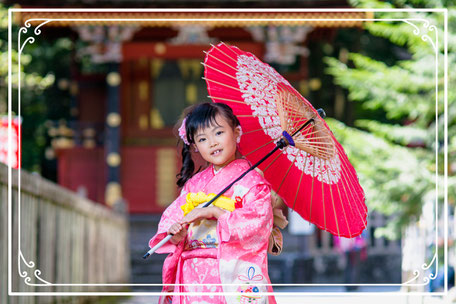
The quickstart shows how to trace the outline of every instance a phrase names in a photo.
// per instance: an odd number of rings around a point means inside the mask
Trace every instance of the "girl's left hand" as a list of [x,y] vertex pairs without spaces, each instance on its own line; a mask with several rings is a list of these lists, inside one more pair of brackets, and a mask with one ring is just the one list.
[[181,221],[182,224],[189,224],[196,221],[206,218],[207,219],[213,218],[217,218],[226,212],[220,208],[216,207],[212,206],[214,207],[199,208],[195,208],[185,216]]

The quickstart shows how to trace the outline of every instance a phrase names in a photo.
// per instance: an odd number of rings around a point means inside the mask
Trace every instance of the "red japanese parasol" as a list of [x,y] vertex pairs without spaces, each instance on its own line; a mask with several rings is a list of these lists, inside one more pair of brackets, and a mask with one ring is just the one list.
[[319,227],[335,235],[351,238],[360,235],[366,226],[367,210],[364,192],[359,183],[357,175],[346,155],[343,148],[337,141],[326,123],[308,101],[301,95],[278,73],[270,66],[262,62],[255,55],[243,51],[236,47],[221,43],[206,52],[205,64],[205,77],[210,97],[213,101],[228,104],[240,120],[243,131],[240,147],[241,153],[253,163],[260,161],[267,152],[275,148],[282,137],[291,145],[275,150],[270,161],[261,163],[259,167],[276,192],[283,198],[286,204],[297,212],[304,218]]

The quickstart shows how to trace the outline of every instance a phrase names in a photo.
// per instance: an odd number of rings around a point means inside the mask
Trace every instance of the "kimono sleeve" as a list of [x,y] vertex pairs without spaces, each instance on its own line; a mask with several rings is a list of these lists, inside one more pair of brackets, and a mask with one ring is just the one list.
[[243,207],[236,209],[232,212],[227,212],[218,218],[218,226],[220,237],[222,242],[231,242],[235,241],[242,242],[249,242],[258,243],[267,242],[272,229],[272,223],[273,219],[271,201],[270,186],[265,184],[258,184],[251,188],[246,194],[243,199]]
[[[186,196],[188,192],[188,181],[182,189],[180,194],[178,198],[166,209],[162,215],[158,225],[158,230],[155,236],[150,239],[149,243],[149,247],[152,248],[167,236],[167,232],[173,223],[183,218],[183,212],[180,206],[185,202]],[[160,248],[156,250],[156,253],[170,253],[175,251],[176,246],[170,242],[168,242]]]

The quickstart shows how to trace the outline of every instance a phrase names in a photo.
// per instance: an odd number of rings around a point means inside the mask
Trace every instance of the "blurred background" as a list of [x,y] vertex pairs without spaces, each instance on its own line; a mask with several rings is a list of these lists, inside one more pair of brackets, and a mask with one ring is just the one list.
[[[329,116],[326,120],[354,166],[366,194],[369,213],[367,230],[357,241],[340,240],[304,221],[290,210],[284,209],[290,223],[282,232],[284,236],[283,254],[269,257],[269,272],[272,283],[339,284],[325,287],[308,286],[275,288],[280,291],[442,291],[444,286],[444,233],[449,232],[448,287],[454,286],[454,232],[456,99],[452,87],[456,75],[451,67],[455,60],[456,1],[393,0],[389,1],[360,0],[282,1],[113,1],[93,0],[81,4],[74,1],[3,1],[0,5],[0,55],[3,63],[0,68],[0,161],[6,162],[6,136],[8,105],[8,8],[112,8],[197,8],[448,8],[448,111],[444,113],[444,14],[421,12],[346,12],[342,11],[286,12],[153,12],[141,11],[81,12],[13,12],[12,79],[13,127],[23,154],[12,161],[12,167],[21,168],[21,208],[17,207],[18,195],[13,195],[13,223],[21,223],[22,231],[13,226],[13,262],[18,262],[21,275],[13,279],[14,286],[23,291],[53,291],[88,291],[123,290],[127,287],[52,286],[46,283],[133,283],[129,290],[156,291],[161,287],[143,285],[161,283],[161,268],[165,256],[155,255],[147,260],[140,258],[148,249],[148,240],[154,235],[161,213],[177,196],[176,175],[180,169],[180,154],[173,128],[184,108],[197,103],[209,101],[201,63],[210,45],[222,41],[250,52],[271,65],[317,108],[323,108]],[[7,243],[7,168],[1,164],[1,245],[1,281],[6,283]],[[244,21],[217,21],[216,18],[278,18],[276,22]],[[208,18],[214,21],[149,21],[154,18]],[[448,142],[448,167],[444,165],[445,135]],[[1,284],[1,303],[7,303],[5,284]],[[412,21],[365,21],[371,19],[416,19]],[[445,181],[448,185],[448,206],[444,209]],[[318,21],[290,21],[286,18],[314,18]],[[131,21],[99,21],[108,18],[127,18]],[[385,284],[389,286],[356,286],[356,284]],[[449,231],[444,230],[445,214],[448,219]],[[444,125],[444,114],[448,116],[447,134]]]

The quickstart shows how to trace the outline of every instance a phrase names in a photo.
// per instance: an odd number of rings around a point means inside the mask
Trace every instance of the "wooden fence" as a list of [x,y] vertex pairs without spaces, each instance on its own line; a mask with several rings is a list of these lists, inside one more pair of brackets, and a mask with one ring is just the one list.
[[[33,292],[77,292],[110,291],[120,289],[106,284],[122,283],[127,284],[130,279],[130,261],[128,241],[128,221],[126,216],[115,213],[110,209],[81,197],[72,192],[44,179],[40,176],[21,171],[13,170],[12,179],[12,201],[8,207],[8,168],[0,163],[0,303],[46,303],[77,302],[81,299],[50,296],[8,296],[8,252],[11,252],[11,277],[12,291],[28,293]],[[8,230],[11,234],[11,244],[8,243]],[[10,211],[12,221],[8,221]]]

